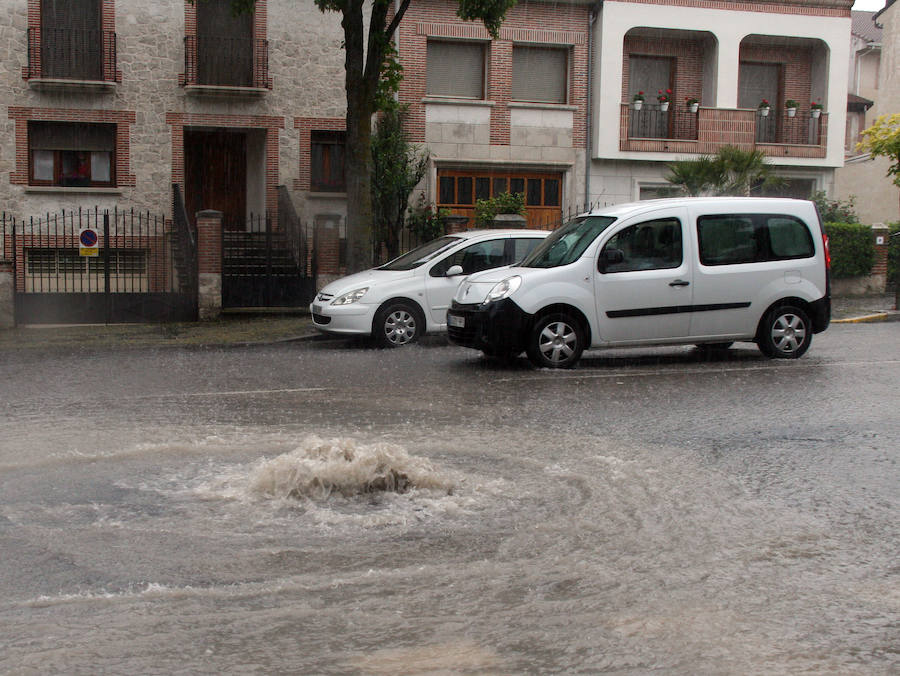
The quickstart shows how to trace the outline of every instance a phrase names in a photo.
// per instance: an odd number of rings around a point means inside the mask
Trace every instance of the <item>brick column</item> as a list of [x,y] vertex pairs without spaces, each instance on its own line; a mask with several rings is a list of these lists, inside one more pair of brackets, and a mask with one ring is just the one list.
[[14,288],[14,273],[12,261],[0,260],[0,329],[15,327]]
[[198,307],[200,320],[216,320],[221,315],[222,303],[222,212],[213,210],[205,210],[196,213],[197,226],[198,268]]

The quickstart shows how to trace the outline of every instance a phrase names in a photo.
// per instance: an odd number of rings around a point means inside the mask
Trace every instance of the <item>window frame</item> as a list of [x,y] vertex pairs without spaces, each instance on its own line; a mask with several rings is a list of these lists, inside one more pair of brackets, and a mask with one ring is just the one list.
[[[568,105],[571,98],[571,47],[563,45],[555,45],[524,43],[513,44],[512,51],[512,73],[510,83],[510,91],[511,101],[519,103],[533,103],[547,105]],[[563,101],[554,101],[526,97],[518,99],[515,94],[515,56],[516,50],[527,50],[562,53],[564,57],[564,63],[563,67],[564,75]]]
[[[613,274],[631,272],[641,272],[676,269],[682,266],[684,262],[684,246],[685,234],[683,220],[676,216],[664,216],[630,224],[620,229],[611,235],[603,245],[599,253],[599,260],[603,259],[606,251],[610,249],[616,249],[624,251],[621,246],[612,246],[616,239],[631,230],[635,230],[635,235],[652,224],[676,225],[675,230],[679,235],[679,239],[673,241],[673,245],[678,243],[679,256],[677,261],[670,261],[660,265],[652,265],[648,267],[619,267],[628,264],[629,258],[625,258],[622,262],[606,265],[601,272],[605,274]],[[632,260],[651,260],[651,258],[645,257],[637,259],[632,256]]]
[[[324,193],[346,193],[346,130],[310,130],[310,191]],[[341,165],[340,180],[336,181],[333,175],[335,171],[331,166],[334,159],[332,156],[334,147],[341,147]],[[321,167],[316,164],[316,147],[321,148]]]
[[[429,37],[426,42],[425,89],[425,97],[436,98],[445,98],[460,99],[470,101],[483,101],[487,99],[488,68],[490,43],[482,40],[474,40],[431,38]],[[473,47],[479,47],[481,54],[480,81],[480,95],[472,96],[456,93],[439,93],[431,91],[431,83],[428,75],[429,47],[436,44]]]
[[[110,127],[109,132],[111,136],[111,150],[83,150],[40,148],[34,148],[34,125],[45,122],[32,120],[28,122],[27,139],[28,185],[42,187],[114,188],[118,186],[116,169],[118,154],[118,125],[114,123],[106,123],[63,121],[49,121],[53,124],[80,126]],[[63,175],[64,163],[64,156],[70,153],[86,154],[88,179],[86,183],[67,183]],[[34,155],[39,152],[53,153],[53,179],[36,178],[35,171],[37,164]],[[104,153],[108,155],[109,169],[109,179],[104,181],[93,179],[93,157],[94,153]]]

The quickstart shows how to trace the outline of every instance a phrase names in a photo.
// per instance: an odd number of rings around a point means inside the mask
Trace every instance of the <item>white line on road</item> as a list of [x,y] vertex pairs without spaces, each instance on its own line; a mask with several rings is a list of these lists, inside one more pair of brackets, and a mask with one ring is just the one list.
[[[316,387],[308,388],[274,389],[256,390],[232,391],[209,392],[191,393],[184,393],[175,396],[203,397],[225,396],[242,395],[265,394],[281,394],[290,393],[313,392],[326,391],[332,388]],[[172,396],[170,393],[165,396]]]

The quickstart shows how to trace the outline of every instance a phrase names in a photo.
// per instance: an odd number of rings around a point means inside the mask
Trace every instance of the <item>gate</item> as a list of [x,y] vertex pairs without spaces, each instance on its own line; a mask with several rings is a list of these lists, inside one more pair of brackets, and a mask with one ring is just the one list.
[[148,212],[95,210],[66,211],[27,221],[4,223],[10,254],[14,261],[14,295],[16,322],[22,324],[61,323],[111,323],[196,320],[197,315],[196,293],[191,292],[191,276],[196,277],[196,271],[190,269],[191,255],[185,256],[174,223]]
[[223,226],[222,233],[222,303],[224,308],[295,308],[308,306],[315,294],[314,260],[308,246],[306,234],[295,215],[287,197],[279,194],[279,228],[275,228],[271,214],[252,216],[242,230]]

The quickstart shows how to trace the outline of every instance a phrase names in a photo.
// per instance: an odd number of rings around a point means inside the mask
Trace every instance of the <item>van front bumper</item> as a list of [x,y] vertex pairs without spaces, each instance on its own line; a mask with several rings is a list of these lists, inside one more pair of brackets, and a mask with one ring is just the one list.
[[533,316],[525,312],[509,298],[485,305],[479,304],[461,304],[454,301],[447,313],[447,322],[449,341],[455,344],[483,351],[488,354],[518,354],[525,349],[529,330]]

